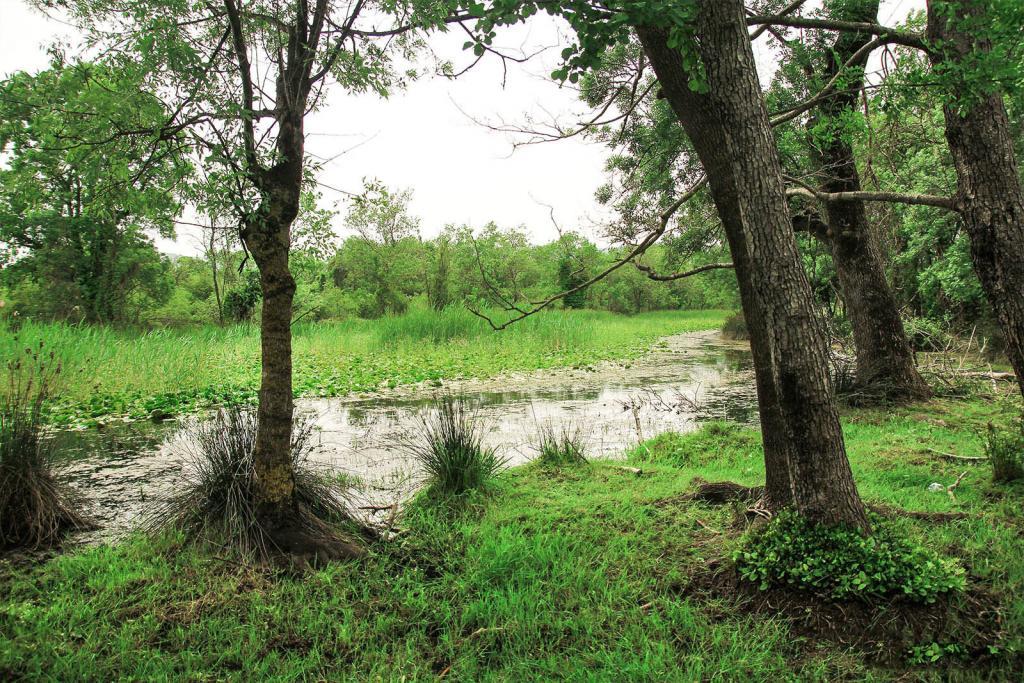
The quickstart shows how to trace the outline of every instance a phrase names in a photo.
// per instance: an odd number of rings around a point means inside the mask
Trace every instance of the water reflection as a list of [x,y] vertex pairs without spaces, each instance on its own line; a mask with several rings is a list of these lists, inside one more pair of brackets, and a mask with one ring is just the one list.
[[[406,389],[368,399],[302,399],[297,402],[298,411],[313,414],[318,430],[313,458],[362,482],[361,492],[370,504],[389,503],[409,493],[416,485],[417,471],[398,444],[416,432],[422,412],[439,392],[465,397],[484,425],[484,442],[499,449],[512,465],[535,457],[535,443],[540,425],[575,426],[583,431],[591,457],[619,457],[639,440],[668,430],[687,431],[710,419],[755,424],[757,417],[750,353],[744,346],[722,340],[717,333],[698,333],[670,338],[648,355],[626,366],[602,366],[594,371],[554,371],[517,375],[497,380],[453,382],[440,389]],[[176,443],[178,424],[133,423],[80,432],[65,432],[58,435],[67,458],[69,479],[92,498],[95,516],[103,527],[100,536],[116,535],[131,526],[145,506],[178,481],[186,464]]]

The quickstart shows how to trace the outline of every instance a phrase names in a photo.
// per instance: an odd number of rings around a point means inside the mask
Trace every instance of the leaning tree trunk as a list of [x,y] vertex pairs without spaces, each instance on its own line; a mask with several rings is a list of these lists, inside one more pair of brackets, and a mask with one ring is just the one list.
[[649,26],[637,26],[638,36],[660,82],[664,94],[694,144],[709,179],[711,192],[727,235],[740,287],[744,314],[750,330],[765,451],[767,499],[774,508],[791,505],[811,519],[828,524],[845,524],[868,530],[868,522],[849,467],[828,370],[827,337],[814,309],[811,289],[798,252],[785,195],[778,152],[773,139],[745,23],[743,0],[697,0],[696,40],[709,91],[704,95],[693,91],[680,51],[669,46],[667,31]]
[[[927,398],[931,390],[918,373],[912,348],[907,338],[895,298],[887,282],[880,244],[868,220],[863,201],[828,202],[826,207],[829,229],[827,242],[831,250],[843,298],[854,335],[857,384],[868,396],[892,400]],[[825,143],[816,148],[822,191],[831,193],[862,190],[851,142],[839,131],[832,131]],[[866,54],[860,63],[849,66],[859,72],[845,81],[846,86],[821,104],[819,119],[836,126],[855,108],[858,95],[863,86],[863,69],[867,61]],[[826,58],[827,67],[822,75],[825,82],[830,81],[858,51],[873,37],[869,34],[845,32],[840,34]],[[861,0],[852,3],[843,1],[836,19],[859,22],[875,22],[880,0]]]
[[[1020,390],[1024,395],[1024,198],[1006,110],[1001,94],[997,92],[948,103],[944,106],[946,136],[956,169],[958,184],[958,207],[970,239],[973,265],[1005,338],[1007,354],[1015,372]],[[968,61],[973,54],[989,52],[991,47],[986,41],[973,38],[958,23],[965,19],[976,21],[984,17],[986,3],[976,0],[952,0],[945,2],[928,2],[928,38],[935,43],[931,55],[932,65],[946,72],[946,67]],[[942,12],[948,7],[955,8],[951,18]]]

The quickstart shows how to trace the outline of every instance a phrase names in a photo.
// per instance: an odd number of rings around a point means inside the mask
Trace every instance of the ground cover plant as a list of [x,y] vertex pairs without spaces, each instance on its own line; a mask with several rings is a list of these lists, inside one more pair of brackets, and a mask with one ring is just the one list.
[[[178,535],[134,539],[63,555],[38,565],[1,565],[0,671],[9,676],[88,680],[173,678],[327,678],[357,680],[542,680],[763,680],[1016,679],[1024,669],[1024,565],[1020,560],[1021,485],[994,484],[986,464],[951,460],[932,451],[975,457],[983,455],[986,423],[1010,424],[1014,402],[978,398],[938,400],[908,407],[851,410],[843,419],[852,465],[877,528],[960,563],[965,570],[963,590],[937,594],[933,605],[910,605],[891,598],[812,602],[741,580],[731,558],[749,538],[744,503],[713,505],[692,499],[699,480],[760,484],[763,474],[756,430],[723,423],[690,434],[658,437],[631,454],[642,475],[603,461],[586,468],[555,469],[533,464],[504,471],[486,492],[469,493],[456,509],[421,498],[405,510],[397,538],[371,544],[364,559],[334,564],[299,577],[246,569],[186,546]],[[928,491],[931,483],[950,485],[967,470],[955,493]]]
[[[297,324],[293,327],[295,362],[294,392],[299,396],[337,396],[426,381],[437,382],[465,377],[488,377],[511,371],[591,365],[602,360],[625,360],[642,354],[659,336],[718,328],[727,311],[663,311],[627,316],[595,311],[555,311],[536,316],[499,333],[464,309],[454,307],[439,313],[424,310],[379,319]],[[16,335],[0,335],[0,357],[10,358],[20,345],[44,341],[63,365],[65,381],[48,418],[59,424],[89,424],[117,417],[145,418],[153,414],[178,414],[216,405],[238,405],[255,400],[259,378],[259,341],[256,327],[245,325],[177,330],[137,331],[61,324],[26,323]]]

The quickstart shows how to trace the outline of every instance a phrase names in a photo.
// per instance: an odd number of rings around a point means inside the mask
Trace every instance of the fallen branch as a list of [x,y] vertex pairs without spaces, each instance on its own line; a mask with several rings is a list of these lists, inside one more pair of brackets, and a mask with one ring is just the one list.
[[952,460],[970,462],[980,462],[987,461],[989,457],[969,456],[963,456],[951,453],[944,452],[931,448],[925,449],[943,458]]
[[613,468],[627,472],[636,476],[641,476],[643,472],[640,468],[631,467],[627,466],[613,466]]

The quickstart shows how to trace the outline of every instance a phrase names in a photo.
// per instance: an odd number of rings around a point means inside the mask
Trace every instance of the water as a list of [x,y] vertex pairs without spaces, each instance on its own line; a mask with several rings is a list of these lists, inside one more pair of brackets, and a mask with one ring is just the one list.
[[[757,419],[752,365],[747,344],[726,341],[716,332],[670,336],[644,357],[627,364],[603,364],[591,369],[537,371],[488,380],[454,381],[438,387],[405,387],[368,397],[298,400],[297,411],[311,415],[316,425],[314,460],[356,481],[361,506],[387,505],[408,496],[419,485],[417,469],[398,444],[416,434],[421,414],[439,394],[464,397],[483,426],[485,444],[496,447],[512,466],[536,457],[536,441],[541,425],[581,430],[591,457],[622,457],[624,450],[665,431],[689,431],[709,420],[730,420],[754,425]],[[130,528],[144,510],[185,475],[187,464],[180,445],[180,425],[173,423],[134,423],[81,432],[63,432],[59,437],[69,460],[68,475],[74,485],[89,495],[93,513],[102,530],[87,539],[113,537]]]

